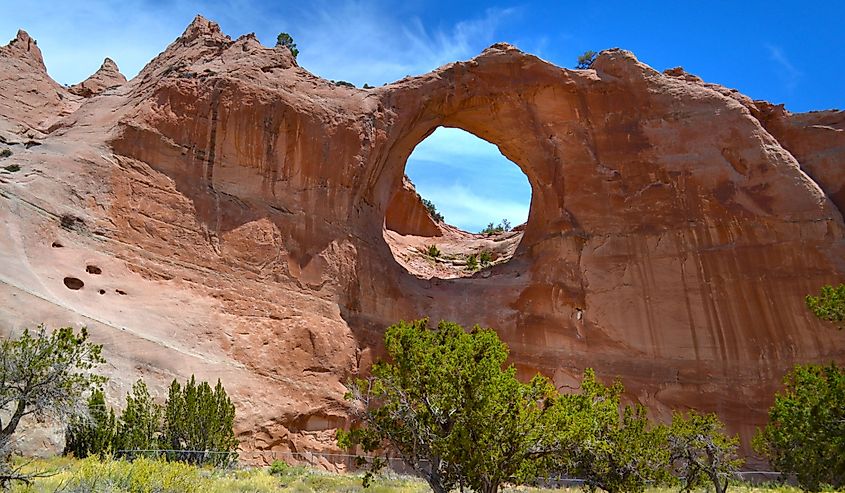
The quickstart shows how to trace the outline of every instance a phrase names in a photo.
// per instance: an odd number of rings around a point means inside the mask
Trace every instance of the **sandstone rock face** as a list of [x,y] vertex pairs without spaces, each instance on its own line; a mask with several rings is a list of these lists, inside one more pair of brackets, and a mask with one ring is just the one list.
[[126,82],[125,76],[121,74],[115,62],[109,58],[106,58],[100,68],[86,80],[69,88],[69,92],[87,98],[101,93],[107,89],[121,85]]
[[441,228],[430,216],[414,186],[408,178],[404,175],[401,187],[395,192],[387,208],[385,219],[385,228],[403,235],[410,235],[428,237],[438,237],[443,235]]
[[19,30],[15,39],[11,40],[8,45],[0,47],[0,118],[4,119],[6,124],[21,124],[33,129],[45,129],[60,117],[67,115],[76,110],[79,105],[78,98],[71,94],[62,86],[51,79],[47,73],[42,54],[35,41],[25,31]]
[[[238,404],[238,430],[244,450],[331,450],[334,428],[346,424],[343,381],[373,362],[385,326],[397,320],[426,316],[496,327],[523,375],[544,371],[563,389],[571,388],[584,367],[594,367],[602,377],[622,377],[630,399],[648,405],[658,418],[687,406],[719,413],[747,446],[785,372],[796,362],[845,361],[845,334],[815,320],[803,306],[803,297],[823,284],[840,282],[845,271],[842,215],[839,208],[842,120],[836,113],[763,117],[758,102],[696,78],[656,72],[621,49],[602,52],[590,70],[565,70],[500,43],[473,59],[367,91],[337,86],[300,68],[287,50],[262,47],[251,35],[231,40],[212,22],[199,18],[131,82],[81,102],[55,90],[35,101],[9,81],[9,70],[38,87],[53,87],[32,53],[3,48],[0,117],[13,125],[50,127],[40,146],[20,150],[10,158],[22,171],[0,176],[0,315],[14,329],[39,322],[86,325],[105,346],[114,397],[143,375],[162,396],[167,381],[175,377],[221,378]],[[392,255],[383,233],[388,206],[403,186],[404,164],[414,147],[437,126],[459,127],[493,143],[525,172],[533,189],[529,218],[512,260],[464,279],[422,279],[407,272]],[[412,217],[389,222],[416,224]]]

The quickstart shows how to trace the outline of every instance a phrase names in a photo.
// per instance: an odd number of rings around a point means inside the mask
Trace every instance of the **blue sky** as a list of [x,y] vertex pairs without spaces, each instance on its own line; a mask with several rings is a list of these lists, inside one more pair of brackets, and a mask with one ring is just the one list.
[[[233,37],[254,31],[263,43],[272,46],[279,31],[291,32],[300,49],[299,64],[322,77],[375,85],[426,72],[448,62],[472,57],[494,42],[506,41],[561,66],[572,66],[579,53],[618,46],[634,52],[639,59],[660,70],[679,65],[709,81],[733,87],[754,98],[785,104],[792,112],[845,107],[845,44],[841,36],[845,2],[725,1],[626,2],[514,1],[509,2],[345,0],[325,1],[173,0],[103,0],[25,1],[0,0],[0,43],[13,38],[18,28],[23,28],[39,41],[50,74],[61,83],[77,83],[97,69],[105,56],[113,58],[129,78],[176,37],[198,12],[220,23],[224,31]],[[449,222],[472,231],[506,216],[514,225],[525,220],[530,192],[523,174],[488,144],[450,130],[439,130],[423,143],[412,156],[407,171],[423,195],[432,198]]]

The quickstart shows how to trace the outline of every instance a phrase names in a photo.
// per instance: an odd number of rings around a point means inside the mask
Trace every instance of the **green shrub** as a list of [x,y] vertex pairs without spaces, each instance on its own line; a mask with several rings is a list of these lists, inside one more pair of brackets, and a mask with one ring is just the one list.
[[440,223],[444,222],[444,216],[438,212],[436,207],[433,202],[425,198],[421,198],[421,201],[428,213],[435,222]]
[[74,416],[69,422],[66,433],[66,443],[64,454],[72,454],[76,457],[83,458],[93,455],[98,455],[102,457],[110,456],[114,451],[114,445],[117,426],[114,410],[107,406],[103,392],[96,389],[88,399],[88,416]]
[[845,283],[835,287],[828,285],[822,287],[819,296],[808,295],[805,299],[806,305],[818,318],[838,324],[840,329],[842,328],[842,322],[845,321]]
[[11,164],[13,165],[4,166],[6,167],[2,168],[9,172],[16,172],[20,170],[21,169],[19,165],[15,164]]
[[289,471],[290,467],[286,462],[278,460],[274,460],[269,467],[268,472],[273,475],[285,475]]
[[479,254],[478,259],[482,267],[485,267],[489,265],[492,261],[492,256],[490,252],[485,250],[486,251],[483,251]]
[[56,491],[75,492],[97,492],[166,493],[199,493],[208,491],[209,481],[198,468],[182,463],[169,463],[159,460],[142,458],[129,462],[121,460],[109,460],[101,461],[94,456],[82,461],[79,467],[66,478],[63,485]]
[[193,375],[183,388],[175,379],[171,384],[168,398],[163,408],[152,399],[145,383],[139,378],[126,398],[126,406],[119,419],[115,420],[113,411],[107,408],[102,393],[93,395],[89,402],[90,420],[74,420],[68,428],[66,453],[72,453],[79,458],[94,454],[105,456],[115,453],[126,459],[163,455],[164,459],[198,463],[210,463],[216,465],[227,465],[236,458],[237,440],[234,435],[233,426],[235,414],[234,406],[219,381],[213,390],[207,382],[197,384]]
[[168,398],[165,405],[161,441],[162,448],[175,450],[224,452],[229,454],[177,454],[176,458],[194,463],[209,462],[222,465],[233,459],[238,443],[233,430],[235,409],[219,380],[213,390],[207,382],[201,382],[198,386],[193,375],[183,388],[174,378],[170,386]]
[[576,69],[589,69],[592,65],[598,55],[595,51],[589,50],[577,57],[577,62]]
[[476,271],[479,267],[477,254],[472,254],[467,257],[466,268],[471,271]]
[[9,149],[7,148],[0,151],[0,158],[6,158],[11,156],[12,155],[12,151]]
[[784,378],[785,390],[776,395],[774,405],[769,409],[769,422],[754,439],[754,448],[768,458],[775,469],[788,474],[795,474],[802,489],[815,492],[824,489],[829,485],[837,489],[845,487],[845,370],[832,363],[826,366],[814,365],[798,365]]
[[153,450],[159,448],[159,442],[162,418],[162,407],[152,399],[145,383],[140,379],[134,383],[130,393],[126,396],[126,406],[119,419],[115,442],[115,450]]
[[498,225],[494,225],[491,221],[485,228],[480,231],[480,234],[484,234],[488,236],[495,234],[506,232],[511,230],[511,224],[508,219],[503,219]]
[[439,257],[441,253],[439,249],[438,249],[436,245],[431,245],[427,247],[426,251],[427,255],[433,258],[435,258]]

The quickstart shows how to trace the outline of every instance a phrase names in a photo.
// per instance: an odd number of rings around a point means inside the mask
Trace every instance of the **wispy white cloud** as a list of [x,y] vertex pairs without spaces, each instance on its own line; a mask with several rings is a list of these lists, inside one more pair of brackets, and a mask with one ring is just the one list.
[[[13,38],[18,28],[23,28],[39,41],[50,74],[60,83],[73,84],[93,73],[107,56],[115,59],[124,74],[131,78],[183,31],[197,13],[218,22],[225,33],[233,37],[253,31],[265,45],[273,45],[278,32],[292,33],[300,49],[299,62],[303,67],[324,78],[376,85],[427,72],[452,61],[468,59],[498,40],[498,31],[522,13],[514,8],[481,9],[472,17],[428,26],[420,17],[378,0],[317,0],[305,4],[260,2],[253,0],[70,0],[62,2],[30,0],[25,8],[9,9],[0,18],[0,43]],[[407,166],[421,193],[434,201],[452,224],[475,232],[490,222],[506,218],[516,225],[526,220],[531,190],[524,175],[493,146],[461,130],[441,128],[417,147]]]
[[769,59],[774,62],[776,73],[783,83],[787,90],[791,91],[795,89],[802,78],[803,74],[790,60],[781,48],[767,43],[766,47],[769,52]]
[[446,222],[466,230],[476,232],[481,230],[490,222],[498,223],[502,219],[508,219],[513,226],[523,223],[527,220],[530,204],[506,197],[495,198],[480,194],[463,184],[454,184],[448,187],[436,188],[425,192],[424,196],[435,203],[438,209],[445,216]]
[[445,161],[457,158],[478,158],[497,159],[504,158],[496,146],[476,137],[469,133],[460,129],[439,127],[413,150],[413,156],[417,159],[431,161]]
[[360,1],[349,1],[331,6],[318,8],[306,14],[296,28],[300,52],[299,61],[307,69],[326,78],[346,80],[360,85],[364,83],[379,84],[393,81],[408,75],[418,75],[450,62],[469,58],[494,41],[497,28],[509,16],[513,14],[514,9],[488,9],[476,18],[460,21],[445,29],[433,30],[427,28],[419,18],[400,19],[393,16],[389,10],[374,2]]
[[531,189],[526,176],[516,165],[501,154],[496,146],[462,130],[449,128],[439,128],[415,148],[408,160],[406,171],[422,196],[432,201],[444,215],[448,223],[469,231],[478,231],[491,222],[497,223],[505,218],[515,225],[525,221],[530,207]]
[[223,30],[233,38],[254,31],[265,44],[272,45],[278,32],[291,32],[300,47],[299,63],[316,74],[331,79],[346,80],[360,85],[364,83],[379,84],[426,72],[446,63],[471,57],[496,40],[496,30],[513,13],[515,9],[489,9],[481,11],[477,17],[456,21],[439,28],[427,27],[419,17],[404,17],[395,8],[375,0],[316,1],[305,4],[260,2],[252,0],[126,0],[119,2],[108,0],[63,1],[29,0],[25,8],[7,9],[0,18],[0,43],[13,38],[18,28],[25,29],[38,40],[51,75],[61,83],[76,83],[91,74],[107,56],[115,59],[123,72],[131,77],[181,33],[194,16],[199,13],[220,23]]

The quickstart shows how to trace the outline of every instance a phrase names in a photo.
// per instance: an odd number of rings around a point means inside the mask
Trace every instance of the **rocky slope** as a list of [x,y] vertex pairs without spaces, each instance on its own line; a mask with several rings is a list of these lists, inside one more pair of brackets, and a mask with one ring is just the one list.
[[[34,42],[23,32],[0,54],[0,145],[14,151],[2,164],[19,164],[21,171],[0,173],[0,314],[8,331],[37,323],[87,325],[106,349],[113,397],[143,375],[161,395],[168,380],[194,374],[207,380],[221,378],[238,403],[238,432],[245,450],[331,450],[334,428],[346,424],[343,382],[373,361],[384,327],[396,320],[427,316],[496,327],[523,375],[544,371],[563,389],[571,388],[586,365],[625,382],[631,399],[647,404],[659,418],[685,406],[719,412],[747,446],[786,370],[797,362],[845,360],[845,334],[815,320],[803,306],[803,296],[845,274],[840,170],[845,152],[841,112],[795,115],[676,70],[662,75],[622,50],[603,51],[590,70],[565,70],[504,44],[495,44],[473,59],[367,91],[336,85],[301,69],[285,49],[265,48],[250,34],[232,41],[214,23],[199,17],[133,80],[84,100],[49,79]],[[459,127],[493,143],[525,172],[533,189],[530,215],[512,259],[464,279],[424,279],[409,273],[392,255],[384,228],[391,200],[402,188],[405,162],[415,145],[438,126]],[[390,221],[418,227],[425,222],[408,202],[408,217]]]

